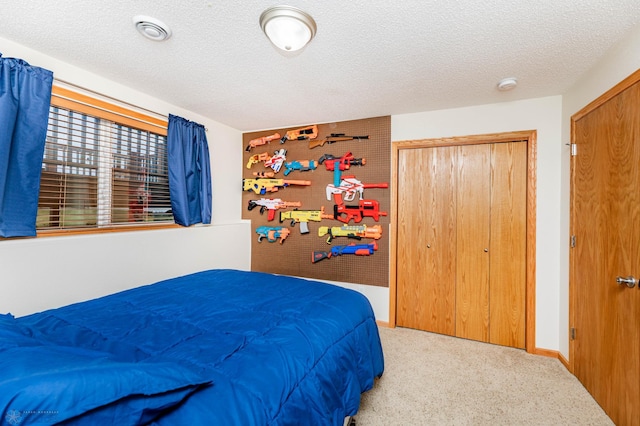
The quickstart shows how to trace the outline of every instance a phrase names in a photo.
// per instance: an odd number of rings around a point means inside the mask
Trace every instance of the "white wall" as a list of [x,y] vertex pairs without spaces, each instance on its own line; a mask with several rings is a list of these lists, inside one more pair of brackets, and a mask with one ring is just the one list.
[[556,96],[521,101],[402,115],[392,116],[392,141],[410,140],[483,134],[525,130],[537,130],[537,203],[536,264],[536,347],[558,351],[559,345],[558,323],[559,307],[559,258],[560,246],[559,242],[560,224],[560,163],[562,147],[561,126],[562,97]]
[[[562,138],[564,142],[570,143],[570,132],[571,116],[577,112],[631,74],[640,68],[640,25],[638,25],[600,60],[598,64],[582,77],[563,97],[562,126]],[[563,244],[561,254],[560,308],[559,329],[561,334],[560,351],[568,360],[569,354],[569,341],[568,337],[569,321],[569,251],[568,244]],[[563,149],[562,153],[561,188],[562,211],[561,220],[561,241],[567,242],[570,235],[570,154],[568,149]]]
[[51,237],[0,242],[0,313],[10,312],[16,315],[22,315],[79,301],[154,282],[158,280],[210,268],[225,267],[250,270],[250,222],[241,220],[241,191],[242,135],[239,131],[154,98],[10,41],[0,38],[3,56],[21,58],[33,65],[54,71],[54,77],[82,87],[165,115],[171,113],[202,124],[206,127],[211,159],[213,204],[212,209],[212,226],[195,226],[190,228],[116,233],[96,235]]

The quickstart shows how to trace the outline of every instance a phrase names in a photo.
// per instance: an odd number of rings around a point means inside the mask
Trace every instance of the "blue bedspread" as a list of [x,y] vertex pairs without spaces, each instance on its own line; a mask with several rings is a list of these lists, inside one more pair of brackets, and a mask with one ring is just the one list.
[[[148,422],[151,415],[159,425],[342,425],[345,416],[357,414],[361,393],[373,387],[374,378],[383,373],[383,355],[373,311],[367,299],[357,292],[331,285],[303,279],[253,272],[229,270],[211,270],[164,281],[101,298],[35,314],[15,320],[25,333],[46,351],[61,347],[84,351],[82,357],[94,351],[125,370],[127,365],[177,367],[175,375],[189,379],[188,383],[171,383],[172,393],[179,393],[170,406],[146,408],[146,417],[133,416],[124,423]],[[4,407],[2,420],[6,420],[11,407]],[[20,407],[11,412],[19,414],[31,407]],[[83,425],[83,417],[75,417],[75,421]]]

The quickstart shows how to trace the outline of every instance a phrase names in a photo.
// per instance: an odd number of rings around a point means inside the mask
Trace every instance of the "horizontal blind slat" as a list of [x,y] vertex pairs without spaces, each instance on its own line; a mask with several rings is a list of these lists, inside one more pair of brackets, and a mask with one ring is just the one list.
[[126,119],[116,123],[89,115],[86,109],[79,112],[63,108],[59,103],[52,102],[43,161],[37,225],[37,230],[93,228],[128,225],[138,225],[142,222],[162,222],[173,223],[168,184],[168,166],[166,156],[166,134],[155,134],[141,128],[127,126]]

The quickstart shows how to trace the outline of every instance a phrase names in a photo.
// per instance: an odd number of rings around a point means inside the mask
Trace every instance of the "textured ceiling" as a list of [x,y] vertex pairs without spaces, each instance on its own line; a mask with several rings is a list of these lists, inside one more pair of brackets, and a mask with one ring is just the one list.
[[[272,47],[257,24],[262,10],[274,5],[273,0],[222,1],[166,0],[104,1],[86,0],[46,1],[0,0],[0,36],[243,131],[399,114],[562,94],[610,48],[640,22],[639,0],[420,0],[402,1],[364,0],[286,1],[310,13],[319,25],[315,40],[296,56],[285,56]],[[163,44],[148,40],[137,33],[131,19],[142,13],[167,22],[174,35]],[[509,93],[495,90],[499,79],[512,76],[518,78],[519,86]]]

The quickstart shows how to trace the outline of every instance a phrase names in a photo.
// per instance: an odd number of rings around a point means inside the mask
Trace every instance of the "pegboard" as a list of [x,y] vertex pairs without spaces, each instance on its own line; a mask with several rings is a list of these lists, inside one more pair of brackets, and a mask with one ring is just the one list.
[[[369,136],[363,139],[325,143],[322,147],[309,148],[309,140],[287,140],[284,144],[278,139],[246,151],[250,140],[279,133],[282,137],[289,131],[307,127],[314,124],[282,129],[273,129],[243,134],[243,179],[255,179],[254,172],[274,172],[271,168],[265,167],[264,162],[259,162],[247,167],[251,156],[264,153],[272,157],[277,150],[286,149],[286,162],[314,160],[317,169],[306,171],[293,170],[285,177],[285,165],[274,175],[274,179],[311,181],[309,186],[290,185],[273,192],[258,194],[253,191],[243,191],[242,202],[242,217],[252,222],[251,266],[254,271],[291,275],[317,279],[389,287],[390,168],[391,138],[390,116],[372,118],[316,125],[319,131],[316,139],[322,140],[333,134],[344,134],[348,136]],[[309,233],[301,235],[299,222],[292,227],[289,220],[280,223],[280,213],[292,210],[297,207],[288,207],[276,210],[274,221],[268,221],[268,210],[260,215],[260,206],[248,211],[249,201],[264,198],[301,203],[299,210],[324,210],[325,214],[333,216],[335,202],[333,196],[327,200],[326,187],[334,182],[334,172],[326,170],[325,164],[318,164],[319,159],[325,154],[341,157],[350,151],[355,158],[363,158],[366,162],[363,166],[354,165],[342,172],[342,176],[353,176],[364,184],[387,183],[389,188],[364,188],[364,200],[376,200],[379,204],[379,211],[388,214],[377,221],[370,217],[365,217],[357,224],[352,220],[347,224],[331,218],[308,222]],[[318,230],[321,226],[364,225],[368,227],[378,225],[382,226],[382,237],[376,241],[377,249],[371,256],[344,254],[312,263],[312,253],[322,251],[330,252],[333,246],[373,243],[372,239],[356,240],[344,237],[336,237],[331,244],[327,244],[327,236],[319,237]],[[291,231],[284,243],[269,242],[264,237],[260,243],[255,229],[261,226],[284,227]],[[359,198],[356,194],[354,201],[344,201],[345,205],[358,205]]]

